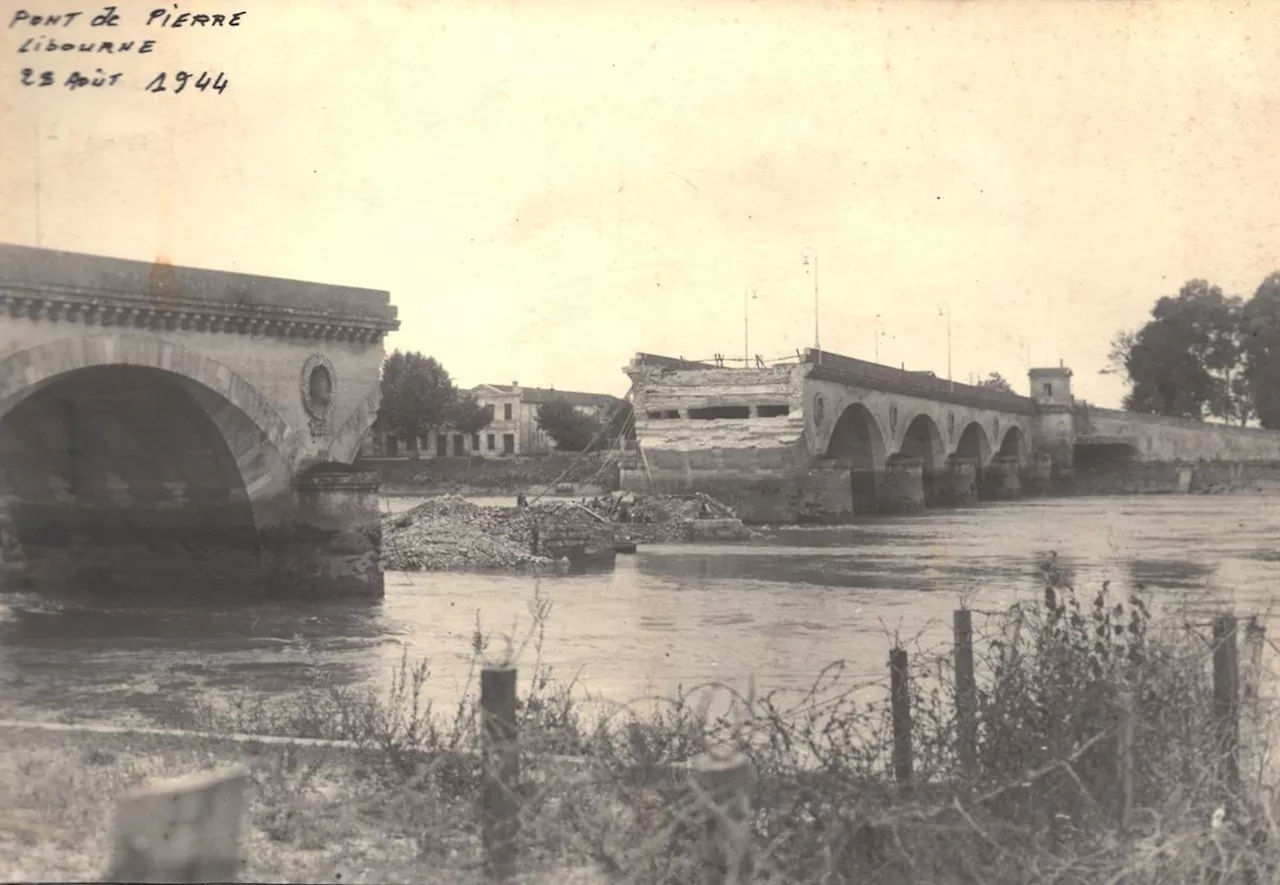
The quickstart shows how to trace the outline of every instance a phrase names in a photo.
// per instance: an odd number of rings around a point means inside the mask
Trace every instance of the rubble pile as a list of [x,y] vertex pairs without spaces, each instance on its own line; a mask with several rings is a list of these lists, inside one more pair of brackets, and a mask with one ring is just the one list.
[[383,516],[382,559],[384,570],[431,571],[476,569],[507,569],[551,564],[551,559],[532,554],[532,533],[529,518],[514,508],[487,508],[476,505],[459,496],[449,495],[430,499],[406,512]]
[[650,524],[674,522],[703,518],[736,518],[736,514],[723,504],[708,495],[700,493],[679,496],[647,493],[615,492],[610,494],[582,500],[585,507],[611,521]]
[[[737,521],[730,509],[706,495],[673,496],[617,492],[576,502],[546,498],[528,507],[481,507],[457,495],[433,496],[411,510],[382,517],[382,565],[388,571],[438,571],[484,569],[515,569],[553,565],[553,559],[532,553],[535,524],[544,543],[554,534],[569,534],[607,544],[620,542],[669,543],[695,539],[694,521]],[[737,537],[755,537],[755,533],[738,525]]]
[[[729,508],[707,494],[669,495],[651,493],[615,492],[610,494],[582,500],[582,504],[593,512],[619,525],[622,534],[632,540],[650,543],[667,543],[692,540],[695,536],[693,524],[695,520],[737,520],[736,514]],[[739,533],[744,537],[754,537],[756,533],[744,528]]]

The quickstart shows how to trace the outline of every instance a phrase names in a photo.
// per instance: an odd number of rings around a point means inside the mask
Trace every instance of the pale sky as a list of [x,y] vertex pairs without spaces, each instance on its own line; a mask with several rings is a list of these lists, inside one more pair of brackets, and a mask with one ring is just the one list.
[[[1280,10],[1270,3],[985,3],[507,2],[280,0],[181,4],[186,12],[246,12],[239,29],[211,32],[141,27],[153,4],[122,1],[118,33],[7,26],[0,38],[0,241],[390,290],[404,326],[387,344],[436,355],[463,385],[493,382],[624,393],[623,365],[639,350],[696,358],[743,355],[743,290],[756,288],[749,315],[751,353],[776,358],[813,344],[813,287],[800,258],[806,247],[818,254],[821,346],[870,360],[881,329],[880,361],[947,374],[947,305],[951,310],[953,377],[1000,371],[1023,392],[1029,363],[1074,367],[1077,396],[1114,406],[1124,386],[1101,374],[1114,333],[1141,325],[1154,300],[1198,275],[1245,296],[1280,263]],[[18,54],[23,39],[57,32],[61,38],[157,38],[152,55]],[[36,69],[125,71],[121,84],[106,90],[20,87],[18,72],[34,60]],[[227,91],[148,94],[141,87],[165,66],[226,72]]]

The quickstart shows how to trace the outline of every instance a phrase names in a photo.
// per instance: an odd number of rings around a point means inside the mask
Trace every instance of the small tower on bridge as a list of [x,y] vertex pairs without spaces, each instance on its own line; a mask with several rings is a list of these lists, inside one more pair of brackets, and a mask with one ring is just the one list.
[[1033,368],[1029,370],[1029,377],[1031,390],[1030,394],[1039,406],[1057,407],[1070,409],[1074,403],[1071,387],[1072,369],[1060,365],[1059,367],[1043,368]]

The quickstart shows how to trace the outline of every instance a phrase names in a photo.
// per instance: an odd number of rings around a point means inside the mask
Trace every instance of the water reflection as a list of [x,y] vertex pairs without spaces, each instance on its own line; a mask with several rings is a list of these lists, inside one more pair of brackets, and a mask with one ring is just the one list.
[[834,528],[777,530],[767,541],[733,545],[641,547],[639,554],[620,557],[613,573],[546,576],[466,574],[389,574],[386,599],[379,603],[262,604],[207,599],[57,598],[26,594],[0,595],[0,704],[5,715],[126,720],[172,720],[196,699],[239,697],[282,698],[324,678],[346,685],[382,687],[403,651],[432,660],[431,697],[448,705],[466,685],[472,632],[477,622],[488,632],[522,634],[530,628],[529,600],[535,588],[555,601],[547,636],[546,660],[563,677],[577,676],[585,689],[616,701],[675,691],[677,686],[720,680],[743,687],[752,675],[761,689],[808,686],[824,663],[846,658],[852,679],[881,680],[891,630],[942,649],[950,639],[952,611],[963,593],[990,610],[1036,590],[1037,565],[1050,550],[1089,596],[1106,579],[1122,590],[1142,584],[1163,598],[1216,606],[1227,600],[1243,613],[1266,609],[1279,567],[1280,503],[1272,499],[1163,497],[1144,499],[1068,499],[1025,502]]

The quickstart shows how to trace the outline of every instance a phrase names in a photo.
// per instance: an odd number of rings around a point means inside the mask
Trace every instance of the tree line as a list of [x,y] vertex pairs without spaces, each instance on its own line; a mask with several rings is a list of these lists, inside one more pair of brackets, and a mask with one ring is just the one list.
[[[420,458],[420,440],[432,432],[447,429],[469,436],[480,433],[494,421],[493,404],[482,406],[473,392],[458,388],[444,366],[436,359],[418,352],[403,352],[398,349],[384,360],[381,378],[381,403],[374,427],[377,432],[390,433],[407,441],[413,458]],[[594,415],[581,412],[563,398],[539,405],[535,417],[539,428],[546,432],[560,451],[582,451],[601,440],[612,441],[620,435],[635,438],[630,404],[623,402],[602,421]]]
[[1137,332],[1120,332],[1113,341],[1110,357],[1111,370],[1125,376],[1131,388],[1122,405],[1128,410],[1161,415],[1199,419],[1214,418],[1245,427],[1253,421],[1267,429],[1280,429],[1280,272],[1273,272],[1263,280],[1250,298],[1225,294],[1220,287],[1200,278],[1187,281],[1176,295],[1159,298],[1151,312],[1151,319]]

